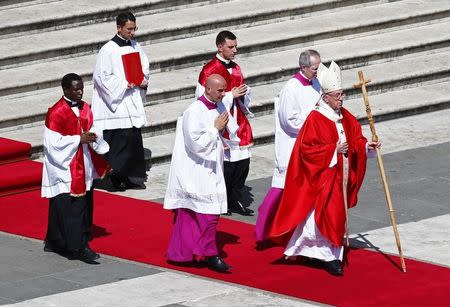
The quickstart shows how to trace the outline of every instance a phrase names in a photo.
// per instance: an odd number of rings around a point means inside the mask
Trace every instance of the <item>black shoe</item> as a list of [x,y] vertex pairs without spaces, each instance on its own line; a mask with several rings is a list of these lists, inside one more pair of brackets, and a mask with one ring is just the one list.
[[78,251],[72,253],[72,259],[76,259],[84,262],[90,264],[100,264],[94,260],[96,260],[100,258],[100,256],[89,248],[90,247],[85,247]]
[[324,262],[324,266],[326,271],[333,275],[338,276],[342,276],[343,274],[343,270],[341,264],[342,263],[338,260],[334,260],[332,261]]
[[125,181],[117,175],[113,173],[109,175],[111,183],[115,191],[125,191],[127,187],[127,185]]
[[218,256],[212,256],[214,257],[209,257],[207,260],[208,268],[217,272],[223,273],[228,271],[232,268],[224,262],[223,259]]
[[59,254],[62,254],[64,251],[64,249],[53,244],[48,242],[45,242],[44,249],[45,252],[51,252]]
[[230,208],[230,211],[234,213],[237,213],[244,216],[252,216],[254,215],[254,211],[253,210],[243,206],[240,202],[237,202],[234,206]]
[[145,190],[146,188],[145,184],[141,183],[140,184],[131,182],[130,180],[127,180],[125,188],[128,189]]

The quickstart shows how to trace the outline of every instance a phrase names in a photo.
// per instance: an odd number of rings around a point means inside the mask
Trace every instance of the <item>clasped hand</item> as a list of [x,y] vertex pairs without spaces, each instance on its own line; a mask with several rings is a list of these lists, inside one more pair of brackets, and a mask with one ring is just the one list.
[[95,133],[93,132],[85,132],[81,134],[80,143],[82,144],[86,144],[90,143],[95,142],[97,137]]
[[228,112],[225,111],[219,115],[215,120],[214,123],[214,127],[219,131],[223,131],[226,126],[228,122],[229,118]]

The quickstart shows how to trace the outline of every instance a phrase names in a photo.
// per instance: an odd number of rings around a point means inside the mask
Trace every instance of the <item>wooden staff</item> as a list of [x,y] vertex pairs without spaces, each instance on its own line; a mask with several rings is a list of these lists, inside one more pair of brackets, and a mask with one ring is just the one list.
[[[401,246],[400,239],[395,218],[393,206],[385,172],[380,149],[376,147],[377,160],[385,194],[390,217],[391,222],[393,229],[398,250],[401,261],[401,265],[403,272],[406,272],[406,268],[402,250]],[[378,141],[378,137],[376,133],[375,128],[374,122],[368,97],[366,86],[371,80],[369,79],[365,80],[364,76],[362,71],[358,71],[359,83],[355,84],[353,88],[361,88],[368,118],[370,128],[372,135],[372,141],[376,142]]]

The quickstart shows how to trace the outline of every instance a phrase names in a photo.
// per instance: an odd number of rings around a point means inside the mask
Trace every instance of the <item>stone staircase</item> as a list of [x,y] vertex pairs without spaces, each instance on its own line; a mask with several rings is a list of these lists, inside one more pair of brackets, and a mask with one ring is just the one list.
[[[229,1],[173,0],[133,1],[126,3],[137,15],[138,41],[142,44],[150,60],[152,72],[146,108],[150,126],[144,128],[144,146],[152,151],[148,158],[154,164],[168,161],[172,152],[176,118],[192,101],[198,74],[201,68],[215,53],[215,36],[220,29],[231,29],[238,37],[239,56],[237,61],[243,69],[247,83],[253,88],[254,98],[252,109],[256,116],[251,120],[257,145],[273,142],[273,98],[284,84],[298,69],[298,55],[303,49],[313,48],[321,52],[324,63],[334,60],[343,68],[343,78],[347,98],[344,104],[364,122],[365,112],[360,95],[351,85],[357,81],[357,70],[363,70],[373,81],[368,85],[374,114],[378,121],[411,115],[450,107],[450,2],[443,0],[404,0],[400,1],[374,0],[233,0]],[[85,81],[85,100],[90,101],[92,93],[91,76],[97,51],[115,32],[114,18],[117,10],[127,8],[120,1],[97,0],[21,1],[14,5],[7,1],[0,2],[0,21],[4,30],[0,34],[0,132],[1,136],[31,143],[33,158],[42,156],[43,121],[47,108],[61,97],[60,80],[66,72],[75,72],[83,76]]]

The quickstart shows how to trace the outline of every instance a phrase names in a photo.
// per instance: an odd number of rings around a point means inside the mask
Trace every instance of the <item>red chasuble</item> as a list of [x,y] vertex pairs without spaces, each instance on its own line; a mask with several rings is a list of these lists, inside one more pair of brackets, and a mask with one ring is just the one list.
[[[337,166],[329,167],[339,139],[335,123],[317,111],[312,111],[308,117],[300,131],[293,149],[287,171],[285,187],[281,201],[269,233],[270,238],[277,242],[286,244],[297,226],[306,219],[307,215],[314,209],[315,213],[315,222],[322,235],[328,239],[333,245],[342,246],[346,218],[343,194],[343,156],[338,154]],[[341,109],[343,117],[342,121],[348,145],[348,161],[349,169],[347,189],[348,207],[354,207],[357,203],[357,194],[362,184],[366,168],[366,140],[361,131],[361,127],[354,116],[345,109]]]
[[[216,57],[204,66],[199,76],[199,84],[205,87],[206,79],[213,74],[219,74],[227,81],[227,92],[231,91],[232,88],[237,87],[244,83],[244,79],[240,67],[236,63],[232,62],[232,73],[230,74],[222,62]],[[233,105],[237,104],[237,112],[236,117],[239,128],[238,131],[238,136],[240,139],[240,147],[249,147],[253,145],[253,138],[251,126],[246,116],[240,107],[242,103],[239,98],[234,100]],[[232,107],[229,113],[234,116],[234,108]],[[224,137],[228,138],[228,133],[225,129],[224,133]]]
[[[58,133],[64,136],[73,135],[79,135],[90,130],[93,123],[93,116],[90,108],[88,104],[83,101],[80,110],[80,117],[77,117],[68,104],[62,97],[56,104],[49,109],[46,117],[45,126],[49,129]],[[73,196],[81,196],[85,195],[86,191],[85,170],[83,154],[83,147],[80,143],[78,149],[70,165],[70,170],[72,181],[70,194]],[[106,161],[90,147],[89,148],[92,162],[97,173],[100,177],[104,177],[110,168]]]

